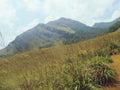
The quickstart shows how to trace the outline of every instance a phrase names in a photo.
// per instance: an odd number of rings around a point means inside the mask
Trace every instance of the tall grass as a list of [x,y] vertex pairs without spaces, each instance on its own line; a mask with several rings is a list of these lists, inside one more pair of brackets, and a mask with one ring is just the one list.
[[98,90],[98,89],[103,87],[104,86],[112,85],[115,81],[115,78],[116,74],[114,70],[110,68],[108,60],[108,57],[100,57],[98,56],[90,59],[89,57],[85,62],[81,62],[84,61],[79,59],[81,58],[71,58],[71,61],[70,58],[66,60],[63,64],[58,64],[46,66],[42,68],[43,72],[39,72],[41,71],[39,67],[40,66],[35,67],[35,70],[32,70],[22,75],[23,76],[19,79],[22,80],[22,83],[18,86],[22,89],[20,90]]
[[39,49],[28,52],[27,52],[10,57],[6,58],[0,60],[0,90],[97,90],[105,86],[112,85],[115,81],[116,72],[109,66],[109,63],[112,63],[110,56],[115,54],[120,53],[120,40],[119,35],[120,37],[120,31],[118,31],[111,34],[91,40],[80,43],[63,46],[58,46],[49,48]]

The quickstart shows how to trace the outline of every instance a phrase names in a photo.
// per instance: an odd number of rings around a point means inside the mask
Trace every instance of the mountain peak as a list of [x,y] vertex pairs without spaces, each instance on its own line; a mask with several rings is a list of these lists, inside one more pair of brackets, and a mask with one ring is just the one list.
[[62,18],[58,18],[61,20],[68,19],[64,17],[60,17]]
[[71,26],[75,27],[80,26],[80,27],[84,27],[88,26],[78,21],[71,19],[62,17],[58,19],[53,21],[48,22],[47,25],[48,25],[52,26],[50,25],[55,26],[67,26],[71,27]]
[[66,17],[62,17],[57,20],[71,20],[73,19],[64,18]]
[[66,17],[62,17],[56,20],[52,21],[51,21],[46,24],[49,24],[60,23],[74,21],[72,19],[64,18]]

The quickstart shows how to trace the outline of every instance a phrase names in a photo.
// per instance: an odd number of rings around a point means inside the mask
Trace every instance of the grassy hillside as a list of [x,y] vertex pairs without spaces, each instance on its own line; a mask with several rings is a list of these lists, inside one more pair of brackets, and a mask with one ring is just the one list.
[[116,54],[120,52],[120,37],[119,39],[120,33],[120,29],[115,32],[111,33],[107,35],[79,43],[68,45],[51,47],[51,48],[38,49],[27,52],[10,57],[6,58],[0,60],[0,90],[98,90],[98,88],[101,88],[105,86],[113,84],[115,82],[115,78],[116,74],[113,69],[112,70],[108,64],[112,62],[110,56]]

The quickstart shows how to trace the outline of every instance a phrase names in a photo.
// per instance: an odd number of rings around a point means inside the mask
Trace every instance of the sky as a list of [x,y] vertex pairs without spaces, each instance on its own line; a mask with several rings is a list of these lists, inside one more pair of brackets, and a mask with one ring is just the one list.
[[[38,24],[41,23],[45,23],[61,18],[59,17],[63,17],[73,19],[79,21],[83,23],[91,26],[92,25],[96,22],[109,21],[111,21],[119,17],[120,15],[120,0],[0,0],[0,32],[1,32],[5,42],[6,47],[11,41],[12,41],[19,35],[24,32],[32,28]],[[0,46],[1,49],[4,46]]]

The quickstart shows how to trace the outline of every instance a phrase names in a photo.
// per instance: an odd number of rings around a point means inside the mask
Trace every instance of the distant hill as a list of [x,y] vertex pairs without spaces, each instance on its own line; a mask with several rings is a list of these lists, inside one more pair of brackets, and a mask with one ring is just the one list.
[[[54,57],[48,58],[47,58],[49,62],[51,60],[53,59],[51,58],[54,58],[56,60],[55,58],[60,57],[66,53],[66,55],[70,56],[69,55],[69,54],[72,55],[76,54],[74,53],[79,53],[79,51],[85,52],[84,51],[84,50],[88,51],[90,50],[94,50],[108,48],[108,45],[112,43],[117,45],[120,46],[120,37],[119,39],[120,33],[120,28],[114,32],[110,33],[107,34],[99,37],[88,40],[81,42],[76,43],[67,45],[56,46],[47,48],[37,49],[26,52],[19,54],[18,54],[14,56],[9,56],[11,57],[7,58],[11,60],[16,59],[16,62],[18,58],[19,59],[27,57],[26,60],[26,61],[30,59],[32,57],[34,61],[38,57],[42,59],[41,60],[45,61],[42,58],[47,59],[45,58],[45,56],[48,56],[47,55],[50,56],[48,55],[52,56],[56,56],[58,57]],[[60,56],[58,56],[58,53],[59,53]],[[42,56],[45,55],[44,57],[43,57],[40,56]],[[30,55],[31,57],[29,57]],[[22,57],[23,56],[25,57]]]
[[85,40],[101,35],[102,33],[101,31],[95,28],[90,27],[77,21],[65,18],[60,18],[60,19],[53,21],[50,22],[46,24],[40,24],[33,28],[27,31],[20,35],[13,41],[4,49],[0,51],[0,55],[2,56],[5,55],[13,55],[13,54],[36,48],[51,47],[49,46],[59,45],[68,44],[76,42]]
[[96,23],[92,26],[95,28],[98,28],[107,29],[114,24],[119,21],[120,21],[120,17],[114,20],[115,21],[107,22]]
[[17,53],[23,52],[29,50],[31,50],[37,48],[41,48],[53,46],[58,45],[69,44],[81,41],[86,40],[102,35],[105,31],[106,30],[96,27],[91,27],[74,20],[65,18],[60,18],[60,19],[53,21],[50,22],[46,24],[40,24],[33,28],[16,37],[16,39],[9,44],[6,48],[0,51],[0,56],[13,55]]

